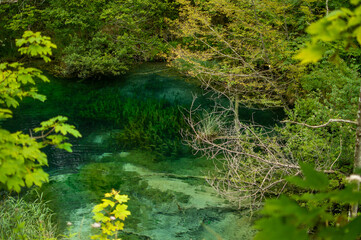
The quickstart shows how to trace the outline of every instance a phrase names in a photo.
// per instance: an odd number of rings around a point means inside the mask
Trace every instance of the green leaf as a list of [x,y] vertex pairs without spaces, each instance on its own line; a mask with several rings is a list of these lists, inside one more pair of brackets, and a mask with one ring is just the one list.
[[322,239],[339,240],[341,240],[360,239],[361,235],[361,227],[360,229],[361,223],[361,216],[358,216],[351,221],[346,225],[342,227],[333,227],[323,228],[320,230],[319,237],[322,237]]
[[11,118],[12,116],[12,111],[8,109],[6,109],[0,108],[0,119]]
[[50,82],[50,81],[46,76],[39,74],[41,75],[37,75],[38,78],[45,82]]
[[329,34],[327,30],[328,24],[329,26],[329,21],[328,21],[325,19],[320,19],[320,20],[311,24],[306,30],[310,35],[315,35],[313,36],[317,38],[321,37],[322,39],[326,39],[326,41],[332,40],[331,38],[330,40]]
[[28,83],[35,84],[34,79],[33,81],[32,75],[28,74],[20,74],[22,75],[18,75],[18,81],[19,79],[21,83],[26,84]]
[[[19,166],[15,164],[13,163],[15,162],[10,161],[5,159],[5,163],[4,161],[0,166],[1,174],[10,176],[16,174],[17,170],[18,167],[19,169]],[[12,150],[11,148],[10,151]]]
[[253,240],[279,240],[283,239],[302,240],[307,240],[308,238],[307,229],[301,229],[289,223],[284,221],[280,218],[276,217],[272,217],[266,219],[264,218],[256,222],[255,227],[259,230]]
[[35,169],[32,173],[31,171],[26,175],[25,176],[25,182],[27,186],[27,187],[31,187],[33,185],[41,186],[43,182],[48,182],[48,174],[43,171],[43,170],[39,168],[40,169]]
[[63,149],[67,151],[68,152],[72,152],[72,147],[71,149],[72,145],[73,144],[68,143],[64,143],[59,145],[58,146],[59,149]]
[[30,96],[35,99],[40,101],[43,102],[46,100],[46,96],[44,95],[33,92]]
[[348,27],[351,27],[359,25],[361,22],[361,16],[357,15],[358,16],[353,16],[349,19],[348,23]]
[[9,190],[13,190],[17,192],[20,192],[21,188],[21,187],[25,186],[25,185],[22,179],[17,176],[12,176],[7,179],[7,187]]
[[103,211],[104,209],[103,205],[101,204],[99,204],[95,206],[94,207],[92,211],[93,213],[97,213]]
[[8,107],[13,107],[15,108],[19,106],[19,102],[15,100],[15,99],[11,97],[6,97],[5,95],[4,99],[7,106]]
[[325,49],[321,46],[318,44],[310,44],[305,48],[301,49],[294,57],[294,59],[301,60],[301,64],[315,63],[319,61],[322,57],[325,52]]
[[345,226],[341,228],[341,232],[342,230],[344,234],[342,238],[344,240],[355,239],[359,239],[361,236],[361,227],[360,229],[361,223],[361,216],[358,216],[350,222]]
[[105,203],[107,207],[109,205],[112,207],[114,207],[115,203],[113,201],[106,199],[102,199],[104,205]]
[[359,191],[355,191],[354,189],[358,187],[356,186],[348,185],[343,189],[338,191],[334,191],[330,193],[330,197],[331,201],[339,203],[347,203],[351,204],[356,203],[360,203],[361,201],[361,192]]
[[291,214],[306,215],[307,215],[307,213],[306,209],[300,207],[297,203],[297,202],[285,196],[280,196],[280,198],[276,199],[270,199],[266,200],[265,205],[261,212],[263,214],[265,214],[275,216],[287,216]]
[[103,213],[97,212],[96,214],[95,212],[93,219],[97,222],[105,222],[109,221],[109,217],[105,216]]
[[361,45],[361,27],[359,27],[354,31],[353,35],[354,34],[355,37],[356,35],[356,38],[359,44]]
[[67,138],[61,135],[50,135],[45,138],[51,141],[47,144],[54,145],[60,145],[63,141],[67,139]]
[[306,189],[318,190],[322,191],[323,190],[327,190],[329,183],[328,177],[323,173],[319,172],[315,170],[309,165],[304,163],[300,163],[301,168],[304,178],[302,179],[299,177],[294,177],[288,178],[288,181],[293,184],[299,187]]

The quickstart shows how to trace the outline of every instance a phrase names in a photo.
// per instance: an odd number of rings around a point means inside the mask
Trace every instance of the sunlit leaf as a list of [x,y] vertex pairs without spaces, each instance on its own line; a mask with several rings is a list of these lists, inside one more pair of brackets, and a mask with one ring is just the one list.
[[319,61],[322,57],[325,51],[325,49],[321,46],[318,44],[310,44],[305,48],[301,49],[294,57],[295,59],[300,60],[301,60],[301,64],[314,63]]

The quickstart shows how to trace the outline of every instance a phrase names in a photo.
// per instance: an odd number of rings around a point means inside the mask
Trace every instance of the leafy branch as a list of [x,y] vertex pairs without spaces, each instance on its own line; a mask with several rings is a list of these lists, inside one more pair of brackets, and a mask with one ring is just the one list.
[[[261,212],[265,217],[257,221],[255,226],[260,230],[255,237],[256,240],[267,239],[267,240],[290,239],[309,239],[312,235],[312,239],[329,239],[333,240],[344,239],[358,239],[361,235],[361,230],[359,227],[361,223],[361,216],[348,220],[347,212],[345,210],[349,204],[361,203],[361,194],[357,189],[361,177],[353,175],[346,179],[351,180],[347,183],[345,188],[332,190],[331,182],[326,174],[314,170],[312,166],[305,164],[300,164],[302,169],[303,178],[299,177],[292,177],[288,178],[288,182],[308,192],[300,196],[296,195],[292,195],[288,197],[283,195],[279,198],[266,200],[264,208]],[[336,203],[341,212],[337,214],[333,214],[331,210]],[[353,184],[356,180],[357,184]]]
[[[59,148],[71,152],[71,144],[66,142],[67,138],[66,135],[71,135],[75,137],[81,137],[81,135],[73,126],[66,123],[68,119],[62,115],[41,123],[41,127],[35,128],[34,132],[41,135],[33,137],[31,131],[29,135],[19,132],[11,133],[4,129],[0,128],[0,188],[4,188],[12,191],[20,192],[22,186],[30,187],[34,185],[41,186],[43,182],[48,182],[48,174],[43,171],[42,167],[48,165],[47,156],[40,150],[47,145],[54,145]],[[0,120],[12,117],[12,112],[10,108],[15,108],[19,106],[19,101],[26,97],[30,97],[42,101],[46,100],[45,96],[37,93],[36,83],[35,80],[39,79],[45,82],[49,81],[40,70],[33,68],[25,68],[21,63],[16,62],[12,63],[0,63]],[[34,33],[30,31],[26,31],[21,39],[18,39],[16,44],[20,47],[19,51],[24,54],[41,57],[46,62],[50,61],[49,57],[52,53],[51,49],[57,47],[51,42],[49,37],[41,36],[40,32]]]

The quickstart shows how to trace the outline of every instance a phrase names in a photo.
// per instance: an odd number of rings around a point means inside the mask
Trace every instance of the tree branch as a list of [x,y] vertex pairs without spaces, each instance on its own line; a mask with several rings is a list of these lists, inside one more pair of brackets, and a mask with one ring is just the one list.
[[17,0],[0,0],[0,4],[5,4],[10,3],[8,4],[16,3],[19,1]]
[[320,125],[311,125],[304,123],[297,122],[288,120],[280,121],[283,123],[289,123],[296,124],[304,126],[311,128],[321,128],[326,126],[330,124],[335,122],[348,123],[357,125],[359,124],[355,121],[348,120],[342,119],[329,119],[328,122],[325,123]]

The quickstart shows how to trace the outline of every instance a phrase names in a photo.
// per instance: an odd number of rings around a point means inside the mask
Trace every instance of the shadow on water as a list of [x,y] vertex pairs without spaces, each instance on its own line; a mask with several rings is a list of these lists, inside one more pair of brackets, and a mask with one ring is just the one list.
[[[70,124],[74,124],[83,135],[81,139],[68,139],[73,146],[73,153],[68,153],[49,146],[45,149],[49,162],[50,183],[43,186],[42,190],[56,213],[59,227],[65,232],[66,221],[73,222],[74,230],[81,233],[80,239],[87,239],[92,232],[89,226],[92,222],[91,208],[99,202],[103,195],[113,188],[130,197],[129,208],[132,214],[125,222],[124,239],[218,239],[207,230],[211,229],[225,239],[250,239],[253,233],[247,219],[214,192],[205,182],[204,173],[213,169],[213,163],[204,158],[195,158],[182,143],[179,130],[187,127],[179,110],[180,106],[187,107],[192,101],[193,95],[203,95],[200,89],[178,77],[170,75],[165,65],[150,64],[141,66],[125,76],[117,77],[107,81],[92,80],[84,82],[66,79],[57,79],[50,76],[51,84],[39,83],[39,92],[47,96],[47,101],[43,103],[26,99],[15,112],[12,120],[4,123],[4,127],[12,131],[22,131],[27,132],[32,128],[37,127],[40,122],[58,115],[68,116]],[[260,124],[268,124],[276,119],[280,112],[241,109],[239,118],[247,120],[255,120]],[[205,107],[209,102],[206,97],[198,100]]]

